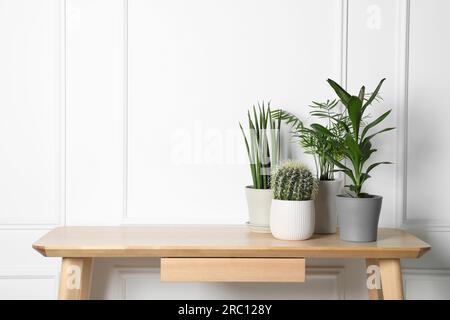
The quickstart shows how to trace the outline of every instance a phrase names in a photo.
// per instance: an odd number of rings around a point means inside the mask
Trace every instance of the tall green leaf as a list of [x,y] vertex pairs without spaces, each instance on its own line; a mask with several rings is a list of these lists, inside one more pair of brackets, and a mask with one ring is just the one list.
[[[248,138],[240,122],[239,124],[244,140],[246,150],[248,155],[254,188],[259,189],[266,189],[270,187],[270,176],[273,167],[279,162],[280,140],[280,136],[279,132],[281,120],[277,122],[273,121],[270,106],[270,102],[266,105],[263,101],[262,104],[258,103],[258,110],[254,104],[253,108],[247,112],[249,135]],[[270,134],[266,133],[269,127]]]
[[364,140],[369,140],[373,138],[375,136],[381,133],[393,130],[394,129],[396,128],[394,127],[390,127],[383,129],[377,132],[366,137],[365,138]]
[[379,83],[375,90],[366,102],[364,103],[363,108],[363,113],[367,107],[375,100],[378,95],[378,94],[383,83],[386,79],[387,78],[383,78]]
[[361,138],[364,138],[367,133],[370,129],[374,127],[381,122],[390,114],[392,110],[388,110],[388,111],[384,113],[376,119],[370,123],[365,126],[362,132]]
[[392,162],[384,161],[382,162],[378,162],[371,165],[367,168],[366,173],[367,174],[373,170],[375,168],[380,165],[385,164],[392,164]]
[[358,141],[362,115],[362,100],[355,96],[351,96],[348,103],[347,107],[348,115],[350,119],[352,126],[354,136],[355,140],[357,140]]
[[362,86],[359,92],[358,97],[361,101],[364,101],[365,95],[365,86]]
[[249,147],[248,141],[242,126],[240,122],[239,125],[244,139],[247,152],[249,160],[250,167],[252,178],[253,184],[255,187],[257,179],[256,178],[256,170],[253,159],[252,154]]
[[347,105],[351,97],[351,95],[344,89],[341,86],[331,79],[327,79],[327,81],[334,90],[344,105]]

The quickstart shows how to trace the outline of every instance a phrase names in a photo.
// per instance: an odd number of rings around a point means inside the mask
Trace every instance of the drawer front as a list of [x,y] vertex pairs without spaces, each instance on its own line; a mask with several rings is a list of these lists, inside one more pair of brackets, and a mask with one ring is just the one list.
[[184,282],[305,282],[305,259],[301,258],[161,258],[161,281]]

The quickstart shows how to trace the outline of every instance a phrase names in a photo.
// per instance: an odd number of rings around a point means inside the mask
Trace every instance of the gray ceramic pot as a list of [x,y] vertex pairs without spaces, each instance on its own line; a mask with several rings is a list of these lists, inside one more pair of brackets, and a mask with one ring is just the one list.
[[377,240],[378,223],[382,204],[382,197],[374,195],[370,198],[357,198],[347,197],[343,195],[338,195],[336,199],[340,237],[342,240],[356,242],[371,242]]
[[336,196],[341,194],[342,184],[343,180],[333,180],[331,181],[319,181],[319,189],[315,199],[315,233],[322,234],[336,233],[337,216],[336,211]]

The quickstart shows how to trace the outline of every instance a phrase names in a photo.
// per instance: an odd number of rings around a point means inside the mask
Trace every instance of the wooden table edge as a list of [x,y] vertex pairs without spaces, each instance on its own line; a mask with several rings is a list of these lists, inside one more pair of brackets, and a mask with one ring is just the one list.
[[431,247],[413,248],[354,248],[341,249],[332,247],[321,250],[320,248],[308,249],[276,248],[277,249],[257,248],[233,248],[227,247],[223,248],[213,247],[192,248],[188,247],[184,248],[138,248],[78,248],[48,247],[36,243],[31,247],[45,257],[79,257],[102,258],[139,258],[152,257],[156,258],[167,257],[234,257],[239,258],[243,257],[264,258],[325,258],[348,259],[387,258],[410,259],[419,258],[431,249]]
[[46,246],[38,244],[34,243],[33,245],[32,243],[32,248],[38,252],[45,257],[49,257],[48,256],[46,252],[45,247]]

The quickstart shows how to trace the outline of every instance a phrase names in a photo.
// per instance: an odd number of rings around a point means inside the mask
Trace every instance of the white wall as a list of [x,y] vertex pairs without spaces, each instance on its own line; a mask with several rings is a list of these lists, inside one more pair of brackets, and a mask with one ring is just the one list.
[[[381,225],[407,228],[432,244],[433,250],[422,259],[403,263],[406,298],[448,298],[450,294],[450,260],[446,247],[450,237],[450,219],[444,209],[449,207],[446,164],[450,155],[447,148],[449,133],[444,119],[448,113],[445,101],[450,43],[446,31],[450,27],[445,15],[450,6],[445,0],[360,0],[322,1],[274,0],[0,0],[0,178],[0,240],[6,247],[0,265],[0,298],[55,298],[60,261],[41,257],[31,249],[31,243],[48,230],[58,225],[173,223],[243,223],[247,219],[243,187],[251,182],[237,121],[245,121],[245,110],[258,100],[268,100],[301,116],[307,113],[306,105],[313,99],[325,99],[332,94],[325,81],[330,76],[355,92],[362,83],[373,89],[382,77],[387,77],[383,90],[384,107],[373,107],[374,115],[393,107],[389,124],[399,128],[376,140],[382,148],[375,158],[395,161],[396,165],[380,167],[368,184],[368,191],[384,196]],[[95,262],[94,298],[140,299],[183,298],[286,298],[367,299],[363,261],[309,260],[308,283],[293,285],[221,285],[163,284],[158,282],[158,261],[100,259]],[[283,155],[311,161],[287,140]]]

